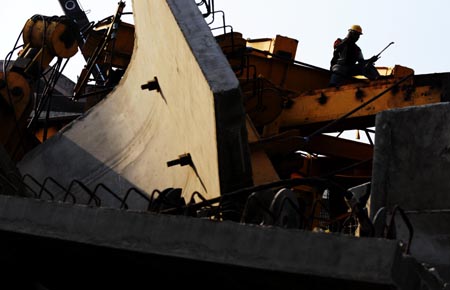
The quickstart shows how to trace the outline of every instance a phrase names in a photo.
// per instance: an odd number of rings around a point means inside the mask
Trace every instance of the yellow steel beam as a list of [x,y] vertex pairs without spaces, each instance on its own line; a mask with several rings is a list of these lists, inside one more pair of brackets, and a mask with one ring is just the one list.
[[[382,80],[383,81],[370,82],[348,85],[337,88],[328,88],[300,95],[293,99],[293,105],[288,109],[283,110],[280,117],[280,127],[291,127],[331,121],[335,120],[348,113],[386,90],[393,85],[394,81]],[[349,116],[348,119],[359,117],[374,116],[383,110],[441,102],[442,89],[431,85],[416,86],[411,82],[397,86],[366,106]]]
[[372,158],[373,152],[373,146],[369,144],[354,141],[336,137],[320,134],[315,136],[308,141],[304,141],[300,136],[300,132],[297,130],[290,130],[279,135],[264,139],[256,140],[250,143],[251,150],[255,151],[259,149],[263,149],[267,152],[269,156],[284,154],[288,152],[294,152],[299,150],[314,153],[321,154],[337,158],[344,158],[359,161],[363,161]]

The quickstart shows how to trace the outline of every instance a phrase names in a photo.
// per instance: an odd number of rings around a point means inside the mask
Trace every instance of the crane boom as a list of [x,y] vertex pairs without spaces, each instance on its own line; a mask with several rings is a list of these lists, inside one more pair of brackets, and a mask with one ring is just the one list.
[[89,25],[89,19],[88,19],[86,14],[85,13],[81,8],[76,0],[59,0],[59,2],[66,16],[72,18],[77,25],[80,30],[80,34],[82,34],[83,29],[86,29]]
[[[78,27],[80,32],[79,47],[81,51],[83,47],[86,42],[86,38],[84,34],[84,31],[89,28],[90,24],[89,20],[85,12],[81,8],[77,0],[58,0],[66,16],[72,19],[76,23]],[[92,70],[92,73],[96,79],[100,79],[101,81],[105,81],[104,73],[98,65],[95,65]],[[86,61],[88,61],[88,57],[82,54]]]

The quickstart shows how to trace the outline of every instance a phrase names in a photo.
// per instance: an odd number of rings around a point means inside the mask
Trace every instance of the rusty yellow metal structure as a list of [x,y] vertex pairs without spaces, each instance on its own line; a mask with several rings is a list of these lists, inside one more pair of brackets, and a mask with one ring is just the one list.
[[33,108],[33,85],[38,82],[44,72],[48,69],[55,58],[70,58],[78,52],[78,33],[71,20],[61,17],[49,17],[41,15],[35,15],[27,20],[22,30],[23,40],[23,48],[19,51],[17,59],[6,67],[6,71],[0,73],[0,120],[2,124],[2,129],[0,133],[0,142],[14,161],[20,160],[24,154],[39,143],[38,139],[27,128]]
[[[383,95],[347,117],[354,120],[369,117],[373,117],[379,112],[387,109],[421,105],[440,102],[441,100],[442,88],[433,83],[427,84],[416,84],[415,80],[412,76],[407,80],[396,86],[396,82],[404,78],[414,74],[412,69],[402,68],[403,73],[396,74],[398,66],[393,70],[393,75],[379,80],[370,82],[365,80],[336,88],[325,88],[309,92],[303,93],[292,99],[294,104],[288,109],[284,110],[280,117],[280,127],[300,126],[333,121],[345,115],[362,104],[381,94]],[[373,125],[373,120],[367,122],[369,126]],[[350,124],[348,129],[353,129],[354,125]]]
[[0,71],[0,118],[2,125],[2,130],[0,130],[0,141],[10,155],[12,159],[17,160],[25,153],[29,146],[22,144],[29,144],[28,140],[28,136],[25,131],[27,119],[32,109],[31,88],[27,79],[19,73],[12,71],[4,73]]
[[71,21],[62,17],[49,17],[40,15],[36,15],[26,21],[23,30],[23,39],[25,47],[28,46],[36,48],[46,48],[53,57],[69,58],[76,54],[78,50],[78,45],[76,35],[70,25],[74,25]]
[[[371,175],[371,160],[373,152],[373,145],[330,136],[323,134],[348,130],[364,130],[374,126],[376,113],[389,109],[437,103],[448,99],[449,94],[447,85],[449,78],[449,74],[415,75],[412,69],[399,65],[390,68],[379,67],[381,78],[373,82],[361,77],[355,77],[346,84],[339,87],[329,87],[330,71],[307,64],[295,60],[298,41],[278,34],[275,38],[244,39],[240,32],[231,32],[216,37],[239,80],[244,98],[244,105],[248,116],[247,123],[253,166],[255,183],[260,184],[298,175],[303,177],[322,176],[349,166],[350,168],[335,175],[346,187],[369,180]],[[352,167],[357,162],[358,166]]]
[[22,31],[24,47],[19,53],[19,57],[24,60],[21,69],[24,74],[28,74],[30,78],[37,78],[39,73],[47,69],[54,58],[69,58],[75,55],[78,51],[78,33],[77,29],[72,21],[64,17],[51,17],[40,15],[35,15],[26,21]]
[[[437,103],[450,100],[450,74],[415,75],[413,69],[399,65],[377,68],[382,76],[373,82],[361,76],[355,76],[344,85],[337,87],[329,87],[330,71],[294,60],[298,42],[294,39],[278,35],[274,38],[255,39],[243,39],[240,33],[234,32],[216,37],[240,82],[246,112],[254,185],[262,185],[288,179],[324,178],[341,188],[343,192],[349,188],[369,183],[372,177],[372,163],[374,143],[370,134],[370,128],[375,126],[376,114],[385,110]],[[292,187],[303,214],[312,221],[304,225],[303,229],[314,230],[318,229],[336,231],[347,228],[352,218],[350,212],[356,212],[343,195],[332,194],[333,200],[325,199],[323,188],[319,189],[315,186],[302,185]],[[339,135],[346,130],[360,130],[365,132],[370,142],[366,143],[340,138]],[[370,227],[365,227],[363,236],[370,232]],[[362,220],[367,219],[363,214],[357,217]],[[330,133],[341,132],[334,138]]]

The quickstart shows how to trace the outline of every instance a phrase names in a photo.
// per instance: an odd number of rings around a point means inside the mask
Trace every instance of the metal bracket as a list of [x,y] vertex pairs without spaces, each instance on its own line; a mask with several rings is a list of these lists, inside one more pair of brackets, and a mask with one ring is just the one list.
[[188,165],[193,166],[193,162],[190,153],[186,153],[186,154],[181,155],[180,154],[178,159],[172,160],[167,162],[167,166],[170,167],[177,165],[184,166]]
[[141,89],[144,90],[148,89],[149,91],[156,90],[158,92],[162,91],[161,90],[157,77],[155,76],[153,81],[150,81],[146,84],[141,85]]

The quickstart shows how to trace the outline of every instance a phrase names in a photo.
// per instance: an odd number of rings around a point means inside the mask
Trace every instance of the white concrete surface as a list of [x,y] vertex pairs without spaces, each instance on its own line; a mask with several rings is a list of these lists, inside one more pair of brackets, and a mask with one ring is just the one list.
[[[171,187],[180,187],[188,197],[196,190],[207,198],[217,197],[221,191],[220,174],[230,175],[226,171],[232,171],[227,167],[219,170],[218,135],[216,128],[217,116],[216,105],[220,98],[229,98],[235,107],[241,106],[237,80],[222,52],[218,46],[194,1],[169,1],[161,0],[143,1],[135,0],[133,6],[136,37],[132,59],[120,84],[100,103],[57,135],[28,154],[18,165],[22,174],[28,173],[41,181],[49,175],[67,187],[73,179],[80,180],[92,189],[97,183],[103,183],[121,195],[132,186],[150,194],[155,188],[161,190]],[[198,174],[189,166],[167,166],[168,161],[173,160],[186,153],[190,153]],[[141,85],[153,80],[155,76],[159,82],[162,92],[142,90]],[[246,145],[246,135],[238,136],[238,143]],[[232,125],[239,129],[245,126],[242,108],[242,124]],[[220,125],[226,132],[231,126]],[[241,157],[246,155],[241,152],[234,152]],[[226,95],[229,90],[234,99]]]

